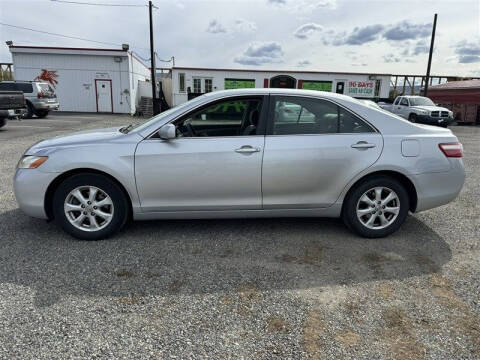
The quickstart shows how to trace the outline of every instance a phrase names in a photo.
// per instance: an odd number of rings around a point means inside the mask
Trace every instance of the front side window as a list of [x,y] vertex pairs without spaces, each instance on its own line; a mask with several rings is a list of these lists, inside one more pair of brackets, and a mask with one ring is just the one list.
[[434,102],[431,99],[423,97],[418,97],[416,98],[411,98],[410,101],[412,105],[413,106],[435,106]]
[[242,99],[236,99],[221,101],[198,110],[182,118],[175,123],[179,137],[197,137],[230,136],[237,136],[256,135],[260,116],[262,102],[261,98],[246,98]]
[[401,103],[400,101],[400,105],[404,106],[408,106],[408,100],[406,98],[402,98]]
[[275,96],[273,103],[273,127],[271,131],[272,135],[309,134],[350,133],[358,133],[373,132],[374,130],[362,120],[348,111],[329,101],[320,99],[308,98]]

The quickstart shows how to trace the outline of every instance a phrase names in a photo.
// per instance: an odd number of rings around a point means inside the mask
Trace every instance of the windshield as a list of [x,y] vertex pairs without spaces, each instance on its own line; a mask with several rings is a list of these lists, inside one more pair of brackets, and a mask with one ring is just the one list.
[[136,132],[142,131],[144,129],[167,116],[181,109],[191,105],[192,103],[197,102],[198,102],[200,98],[204,98],[201,96],[176,106],[157,115],[142,123],[142,122],[133,125],[129,127],[127,132],[135,131]]
[[435,104],[429,98],[421,97],[418,97],[414,98],[410,98],[410,102],[411,106],[435,106]]

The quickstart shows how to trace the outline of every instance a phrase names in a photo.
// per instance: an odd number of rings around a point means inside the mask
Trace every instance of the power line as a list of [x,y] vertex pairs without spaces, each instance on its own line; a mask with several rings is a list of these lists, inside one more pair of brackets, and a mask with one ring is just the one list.
[[41,33],[49,35],[62,37],[66,38],[79,40],[109,45],[122,46],[122,44],[113,43],[100,41],[89,39],[78,37],[66,35],[44,31],[34,29],[10,24],[8,24],[0,22],[0,25],[26,30],[34,32]]
[[101,3],[97,3],[83,2],[75,1],[55,0],[50,0],[53,2],[63,3],[70,4],[81,5],[100,6],[122,7],[145,7],[148,5],[132,4],[117,4]]

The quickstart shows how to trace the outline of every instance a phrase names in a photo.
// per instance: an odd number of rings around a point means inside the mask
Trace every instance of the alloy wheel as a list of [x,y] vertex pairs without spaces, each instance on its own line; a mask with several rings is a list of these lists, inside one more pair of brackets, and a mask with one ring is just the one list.
[[67,196],[64,203],[64,212],[67,219],[74,227],[83,231],[98,231],[106,227],[112,221],[114,213],[114,208],[113,201],[107,193],[99,188],[94,186],[81,186],[72,190]]
[[398,196],[392,189],[385,187],[375,187],[366,191],[358,200],[356,210],[357,217],[361,224],[370,229],[376,230],[383,229],[391,225],[396,219],[400,211],[400,201]]

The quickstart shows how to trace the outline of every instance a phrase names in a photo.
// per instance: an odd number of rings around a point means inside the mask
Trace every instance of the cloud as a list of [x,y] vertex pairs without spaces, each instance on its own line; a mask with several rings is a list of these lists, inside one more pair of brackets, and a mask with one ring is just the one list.
[[227,31],[225,27],[219,22],[215,19],[213,20],[211,20],[206,30],[207,32],[215,34],[218,33],[226,33]]
[[297,67],[305,67],[311,65],[311,62],[308,60],[302,60],[297,63]]
[[345,32],[341,32],[334,35],[332,41],[324,37],[324,43],[329,44],[336,46],[347,45],[361,45],[373,41],[377,39],[379,34],[385,29],[384,25],[379,24],[375,24],[362,27],[356,27],[349,33]]
[[236,31],[241,32],[253,32],[257,30],[257,27],[255,23],[251,21],[244,19],[237,19],[236,21],[235,19],[234,27]]
[[388,40],[397,41],[418,39],[428,37],[431,33],[432,27],[432,23],[424,24],[414,24],[406,20],[395,25],[391,26],[388,30],[384,32],[383,37]]
[[280,44],[276,42],[255,42],[251,43],[241,56],[235,58],[234,62],[245,65],[260,65],[270,63],[276,63],[283,62],[283,52],[282,48]]
[[469,42],[464,39],[455,45],[455,54],[457,55],[457,59],[458,63],[466,64],[480,62],[480,41]]
[[395,55],[391,53],[383,56],[383,59],[385,63],[397,63],[401,61],[400,58]]
[[336,7],[337,0],[268,0],[268,3],[274,5],[284,9],[289,12],[300,13],[309,13],[317,9],[322,8],[330,8],[332,9]]
[[412,43],[408,41],[404,42],[399,46],[403,48],[405,48],[404,49],[401,54],[406,57],[416,56],[422,54],[428,53],[430,48],[428,44],[423,40],[420,40],[416,42],[412,44]]
[[307,23],[303,25],[302,24],[299,28],[298,27],[294,33],[294,36],[301,39],[306,39],[314,33],[314,32],[323,30],[323,28],[321,25],[314,23]]

